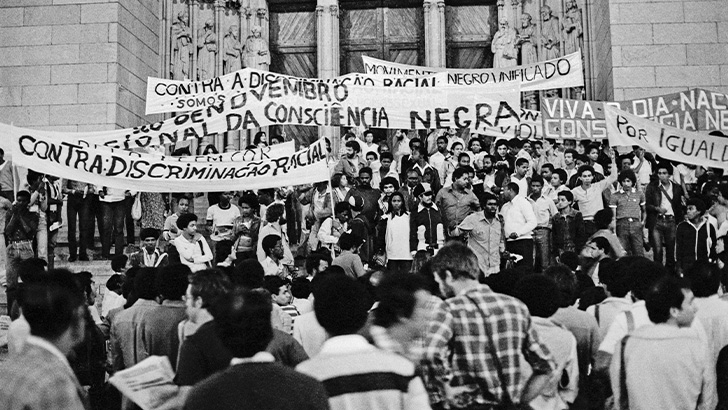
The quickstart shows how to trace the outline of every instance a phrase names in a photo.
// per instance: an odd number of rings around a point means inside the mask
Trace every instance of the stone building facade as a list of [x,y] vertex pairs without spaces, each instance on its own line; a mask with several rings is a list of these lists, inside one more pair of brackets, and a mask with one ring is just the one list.
[[[93,131],[135,126],[160,119],[144,115],[145,80],[150,76],[184,79],[203,79],[249,65],[297,76],[326,78],[363,69],[360,56],[366,55],[408,64],[469,68],[491,67],[495,60],[493,44],[504,41],[498,31],[504,20],[518,38],[525,38],[516,49],[516,61],[564,54],[577,44],[583,49],[586,89],[569,92],[573,97],[604,100],[623,100],[699,87],[728,93],[728,0],[240,0],[1,0],[0,5],[0,121],[33,128],[66,131]],[[214,143],[219,149],[242,146],[250,135],[226,135],[203,143]],[[286,126],[285,132],[304,141],[319,135],[317,129]],[[521,43],[536,40],[527,57]]]

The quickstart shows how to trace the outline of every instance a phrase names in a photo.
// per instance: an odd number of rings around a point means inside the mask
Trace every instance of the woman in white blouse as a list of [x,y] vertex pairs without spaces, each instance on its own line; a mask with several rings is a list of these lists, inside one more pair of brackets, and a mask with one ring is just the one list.
[[378,227],[378,254],[384,253],[387,260],[387,269],[393,272],[408,273],[411,267],[412,259],[409,246],[410,230],[410,215],[407,211],[404,197],[401,192],[395,191],[389,199],[388,208],[388,212],[383,215]]

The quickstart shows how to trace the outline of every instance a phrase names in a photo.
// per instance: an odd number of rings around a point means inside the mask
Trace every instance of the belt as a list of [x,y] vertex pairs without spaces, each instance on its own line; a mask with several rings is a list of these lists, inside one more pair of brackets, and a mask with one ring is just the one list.
[[7,244],[31,244],[32,246],[32,240],[19,240],[15,241],[11,241]]
[[674,219],[674,215],[657,214],[657,218],[662,219],[670,220]]
[[549,227],[538,227],[534,228],[534,230],[551,230],[551,228]]
[[624,217],[626,218],[619,218],[618,221],[622,221],[625,220],[629,222],[640,222],[640,219],[638,218]]

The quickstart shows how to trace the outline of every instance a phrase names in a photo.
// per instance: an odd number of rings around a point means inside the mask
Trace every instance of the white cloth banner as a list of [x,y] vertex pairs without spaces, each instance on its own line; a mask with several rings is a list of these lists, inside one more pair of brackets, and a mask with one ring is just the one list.
[[522,139],[536,140],[544,138],[544,131],[541,112],[522,108],[520,108],[519,123],[517,126],[510,126],[488,127],[481,133],[490,136],[495,137],[495,139],[511,139],[515,137]]
[[[329,79],[317,79],[295,77],[277,73],[246,68],[229,74],[202,81],[189,82],[149,77],[147,85],[146,114],[190,111],[231,102],[249,110],[259,104],[261,112],[270,102],[278,103],[270,107],[276,110],[269,113],[275,123],[287,123],[278,111],[279,106],[301,106],[312,110],[328,108],[338,105],[345,115],[347,107],[381,107],[396,114],[400,107],[417,109],[431,104],[431,99],[442,105],[454,104],[453,110],[459,101],[468,102],[477,100],[477,95],[498,94],[518,89],[520,83],[501,84],[493,83],[478,85],[461,76],[447,73],[435,73],[417,78],[405,78],[398,76],[387,77],[353,73]],[[301,125],[332,125],[324,123],[332,121],[322,113],[319,119],[311,120],[319,123],[302,124],[297,118],[289,122]],[[306,118],[308,114],[298,115]]]
[[654,154],[666,159],[694,165],[716,168],[728,168],[728,138],[712,136],[707,133],[687,131],[664,125],[654,121],[634,115],[609,105],[605,105],[604,109],[607,132],[610,146],[639,146]]
[[0,124],[0,133],[10,137],[13,145],[13,160],[16,165],[61,177],[101,186],[147,192],[186,192],[192,190],[199,192],[214,192],[234,190],[250,190],[319,182],[329,179],[326,157],[327,153],[325,140],[321,139],[304,149],[289,155],[253,161],[214,161],[192,162],[176,157],[171,157],[148,154],[90,144],[84,142],[74,143],[59,140],[42,132]]
[[506,83],[520,83],[522,92],[570,87],[584,87],[584,83],[581,50],[566,56],[532,64],[499,69],[461,69],[438,67],[424,67],[395,63],[366,56],[362,56],[366,74],[381,76],[426,76],[438,73],[447,73],[449,80],[456,84],[477,86],[482,85],[489,86]]

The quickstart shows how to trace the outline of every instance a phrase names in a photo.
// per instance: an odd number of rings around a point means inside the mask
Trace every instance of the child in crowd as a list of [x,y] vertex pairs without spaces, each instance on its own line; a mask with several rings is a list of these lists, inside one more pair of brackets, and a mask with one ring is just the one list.
[[558,256],[565,252],[577,252],[584,246],[585,240],[585,236],[583,220],[581,213],[573,209],[574,200],[573,195],[570,191],[563,191],[558,193],[558,199],[556,206],[559,213],[552,217],[552,241],[553,247],[552,251],[554,255]]
[[705,203],[699,199],[691,199],[687,201],[686,220],[679,223],[676,229],[676,261],[678,272],[681,275],[689,269],[696,261],[709,261],[714,255],[714,245],[716,241],[716,230],[704,214],[706,209]]

